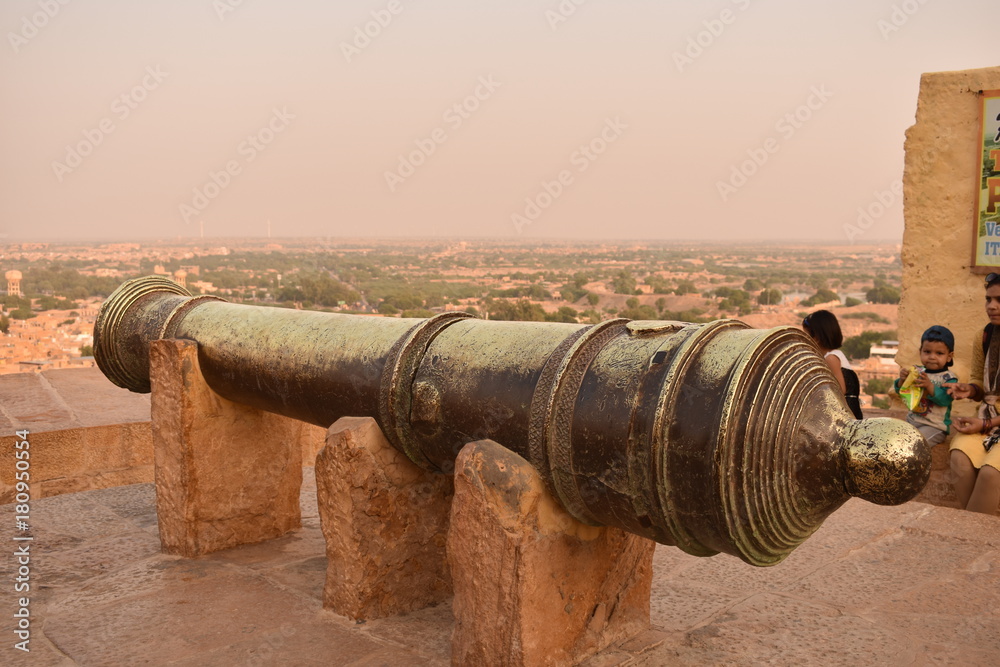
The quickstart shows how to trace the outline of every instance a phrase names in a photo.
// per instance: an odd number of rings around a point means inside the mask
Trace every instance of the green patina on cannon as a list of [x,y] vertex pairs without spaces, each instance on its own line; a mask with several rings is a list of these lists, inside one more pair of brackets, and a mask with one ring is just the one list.
[[852,495],[885,505],[905,503],[921,490],[930,473],[930,449],[912,426],[894,419],[854,420],[822,358],[804,334],[791,326],[759,331],[732,319],[703,324],[615,319],[592,325],[481,320],[459,312],[444,313],[425,320],[357,316],[232,304],[214,297],[194,297],[172,281],[154,276],[124,282],[102,307],[95,328],[95,357],[108,379],[135,392],[149,392],[149,342],[163,337],[196,340],[202,372],[213,390],[228,399],[326,427],[342,416],[372,416],[393,445],[423,469],[451,472],[456,453],[468,442],[490,438],[531,461],[565,509],[583,523],[618,527],[699,556],[728,552],[755,566],[779,563]]

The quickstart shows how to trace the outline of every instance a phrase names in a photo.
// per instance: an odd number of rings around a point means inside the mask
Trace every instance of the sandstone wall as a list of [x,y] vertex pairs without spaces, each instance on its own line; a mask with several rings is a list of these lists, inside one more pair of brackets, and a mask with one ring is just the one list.
[[[904,211],[905,225],[902,253],[902,298],[899,311],[899,331],[900,345],[897,362],[906,365],[918,362],[919,336],[931,324],[941,324],[952,330],[956,338],[956,362],[953,369],[964,382],[969,378],[972,345],[979,343],[981,330],[986,323],[982,274],[971,274],[974,234],[973,221],[977,203],[978,147],[982,138],[978,120],[981,101],[977,91],[1000,89],[1000,66],[974,70],[928,73],[921,77],[915,124],[906,133],[904,179]],[[971,406],[964,401],[960,411],[968,410]]]

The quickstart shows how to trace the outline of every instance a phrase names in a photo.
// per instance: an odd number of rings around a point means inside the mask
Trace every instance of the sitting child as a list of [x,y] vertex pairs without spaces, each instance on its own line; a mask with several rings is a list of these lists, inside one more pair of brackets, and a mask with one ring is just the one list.
[[904,385],[909,374],[914,372],[916,376],[909,385],[922,389],[922,395],[919,401],[912,405],[907,416],[907,421],[918,429],[931,447],[944,440],[949,431],[951,423],[950,418],[952,399],[943,385],[957,382],[958,378],[947,369],[953,365],[954,336],[946,327],[936,325],[927,329],[921,337],[920,358],[922,367],[903,368],[894,384],[897,394]]

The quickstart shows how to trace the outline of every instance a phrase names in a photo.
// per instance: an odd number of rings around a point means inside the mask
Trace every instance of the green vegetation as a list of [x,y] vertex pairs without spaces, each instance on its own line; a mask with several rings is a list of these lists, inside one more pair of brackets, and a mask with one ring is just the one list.
[[846,356],[850,359],[864,359],[870,357],[870,350],[871,346],[884,340],[890,340],[895,339],[897,335],[897,331],[876,331],[866,330],[859,335],[848,338],[844,341],[841,349]]
[[[443,309],[465,310],[498,319],[595,323],[612,316],[704,322],[721,317],[743,316],[781,303],[787,294],[811,294],[801,308],[811,310],[820,303],[838,300],[837,293],[869,291],[872,302],[898,302],[901,265],[893,247],[870,247],[847,254],[822,247],[723,246],[694,243],[587,244],[537,243],[530,246],[504,242],[468,241],[461,248],[448,241],[340,242],[329,239],[291,242],[277,252],[248,244],[228,254],[204,255],[193,244],[188,252],[166,244],[129,263],[116,259],[104,263],[87,259],[14,259],[6,267],[21,270],[26,298],[6,297],[2,301],[8,318],[26,318],[41,310],[92,307],[81,300],[107,295],[125,279],[151,274],[157,265],[168,271],[187,270],[190,291],[219,295],[233,302],[422,318]],[[845,314],[874,325],[887,322],[876,314]],[[122,272],[115,278],[93,275],[110,269]],[[196,289],[190,284],[199,280],[212,286]],[[848,298],[846,305],[857,305],[861,301]],[[685,311],[677,305],[682,295]]]
[[855,313],[849,313],[839,316],[845,319],[865,319],[874,322],[874,323],[889,324],[890,320],[872,312],[859,312]]
[[94,352],[93,351],[93,347],[90,345],[82,345],[80,351],[80,357],[86,357],[93,356]]
[[808,307],[812,307],[823,303],[827,303],[835,301],[839,301],[839,295],[828,288],[822,287],[816,290],[814,295],[802,301],[801,304]]
[[635,278],[630,271],[624,269],[617,272],[612,281],[613,290],[617,294],[634,294],[639,293],[636,288],[636,282]]
[[10,319],[5,315],[0,315],[0,333],[5,334],[5,335],[9,332],[10,324]]
[[694,294],[699,291],[693,282],[689,280],[680,280],[673,292],[677,295]]
[[769,288],[767,289],[761,290],[757,297],[757,303],[760,305],[777,305],[781,303],[783,299],[783,295],[781,291],[775,288]]
[[870,303],[887,304],[898,304],[900,300],[900,290],[887,284],[884,280],[876,279],[873,288],[866,293],[866,297]]
[[866,391],[869,395],[882,394],[888,393],[893,386],[893,380],[888,378],[874,378],[867,381],[866,386]]

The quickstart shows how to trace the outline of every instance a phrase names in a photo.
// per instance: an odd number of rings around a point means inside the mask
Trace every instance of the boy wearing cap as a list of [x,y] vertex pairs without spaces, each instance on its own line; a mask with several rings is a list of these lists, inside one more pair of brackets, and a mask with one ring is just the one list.
[[[946,328],[938,324],[927,329],[921,337],[920,358],[922,367],[915,367],[919,374],[912,384],[923,388],[923,394],[919,402],[907,415],[907,421],[918,429],[931,447],[943,441],[948,433],[951,423],[950,415],[952,400],[944,385],[957,382],[959,378],[948,370],[953,363],[954,335]],[[900,378],[895,381],[896,392],[910,372],[910,368],[902,368]]]

